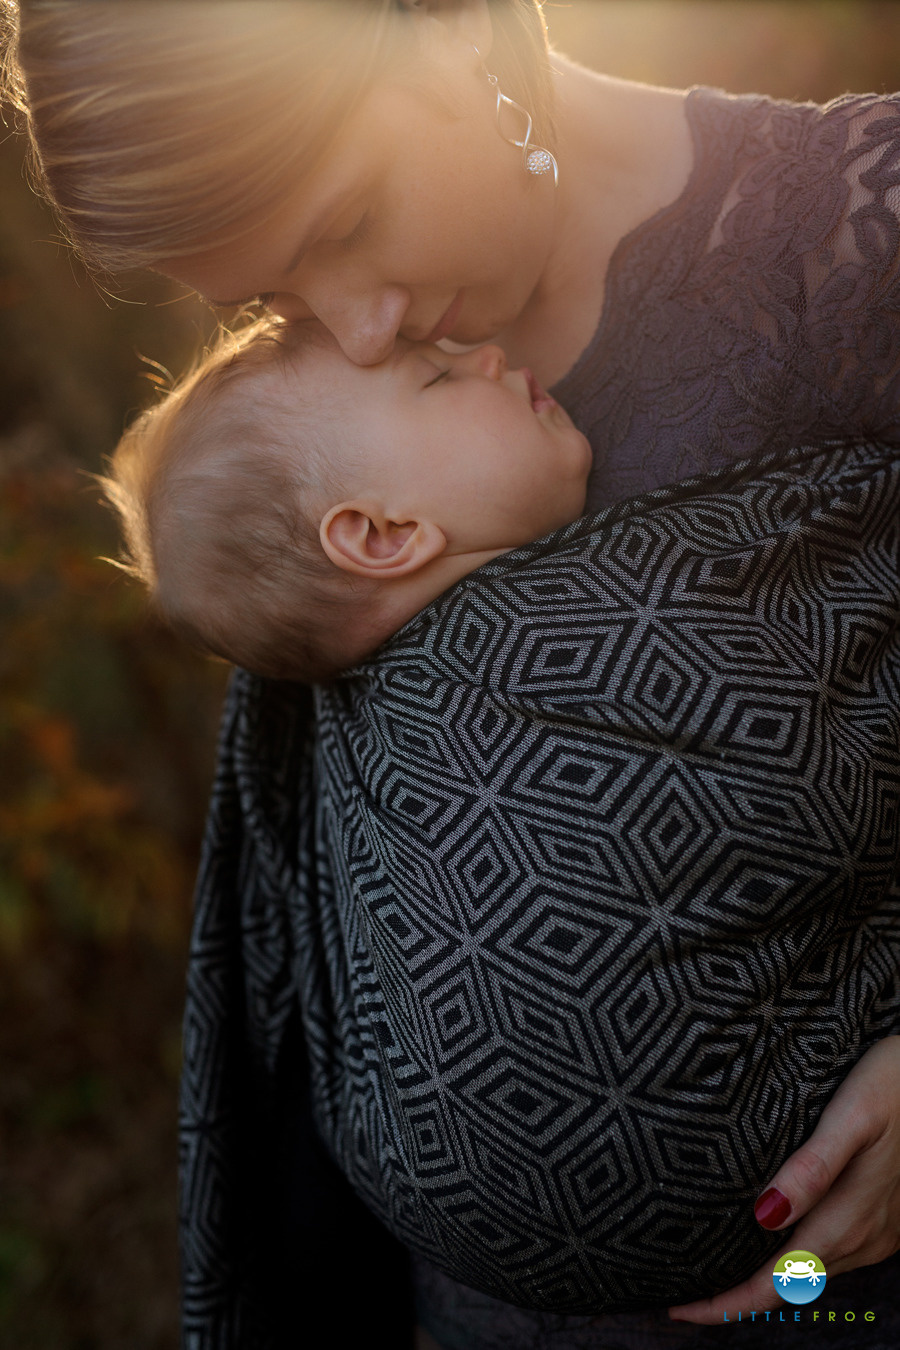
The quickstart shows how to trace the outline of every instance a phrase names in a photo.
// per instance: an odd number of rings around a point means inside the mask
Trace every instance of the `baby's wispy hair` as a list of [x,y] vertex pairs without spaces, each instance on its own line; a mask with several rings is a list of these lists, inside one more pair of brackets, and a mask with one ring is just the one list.
[[354,603],[354,591],[325,555],[318,537],[319,511],[330,486],[331,471],[320,431],[329,418],[324,397],[308,404],[309,417],[284,376],[315,335],[266,317],[234,333],[224,328],[191,370],[154,405],[141,412],[124,434],[100,483],[122,526],[125,547],[117,565],[144,583],[160,616],[195,647],[273,678],[327,679],[341,664],[335,641],[342,611]]

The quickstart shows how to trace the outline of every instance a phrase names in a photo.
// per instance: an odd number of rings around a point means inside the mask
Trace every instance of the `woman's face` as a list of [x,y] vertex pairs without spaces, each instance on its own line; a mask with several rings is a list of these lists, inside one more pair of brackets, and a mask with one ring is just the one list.
[[231,306],[264,294],[270,309],[289,320],[317,317],[332,333],[349,359],[360,365],[379,363],[391,351],[397,333],[411,340],[481,342],[497,334],[519,314],[537,284],[550,249],[554,215],[553,176],[535,178],[524,171],[521,152],[504,141],[496,126],[495,95],[472,46],[455,38],[445,43],[422,87],[447,89],[446,108],[419,92],[394,85],[377,87],[362,103],[326,161],[299,190],[288,188],[278,211],[236,243],[165,262],[159,270],[192,287],[213,303]]

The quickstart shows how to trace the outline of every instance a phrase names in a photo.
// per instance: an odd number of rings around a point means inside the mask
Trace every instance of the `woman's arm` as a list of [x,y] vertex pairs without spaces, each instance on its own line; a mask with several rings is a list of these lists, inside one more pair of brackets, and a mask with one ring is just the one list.
[[[787,1250],[807,1250],[820,1257],[829,1277],[885,1259],[900,1247],[900,1036],[889,1036],[874,1046],[861,1058],[830,1101],[810,1139],[777,1171],[761,1200],[768,1195],[768,1221],[762,1226],[778,1230],[794,1225],[789,1240],[750,1280],[717,1296],[669,1309],[672,1319],[710,1324],[723,1322],[723,1313],[738,1309],[763,1311],[781,1306],[771,1278],[775,1262]],[[782,1204],[769,1192],[779,1191],[789,1208]],[[758,1200],[757,1212],[767,1216]]]

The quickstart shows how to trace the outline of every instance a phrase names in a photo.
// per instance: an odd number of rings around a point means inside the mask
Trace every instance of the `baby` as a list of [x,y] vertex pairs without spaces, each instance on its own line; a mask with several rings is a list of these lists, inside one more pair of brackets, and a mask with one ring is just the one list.
[[591,456],[587,440],[527,370],[511,370],[496,345],[452,355],[434,346],[399,339],[391,357],[376,366],[356,367],[319,325],[286,326],[264,319],[236,336],[228,334],[161,403],[143,413],[122,438],[103,486],[122,518],[128,551],[123,566],[145,582],[164,618],[196,646],[267,677],[325,681],[369,654],[442,591],[491,558],[561,527],[583,513]]

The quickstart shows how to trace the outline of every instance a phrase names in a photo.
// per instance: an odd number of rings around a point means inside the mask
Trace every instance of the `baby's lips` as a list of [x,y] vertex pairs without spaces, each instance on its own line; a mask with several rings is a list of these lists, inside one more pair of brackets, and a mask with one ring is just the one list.
[[539,384],[531,371],[523,366],[523,372],[527,382],[533,410],[536,414],[546,407],[556,407],[556,402]]

